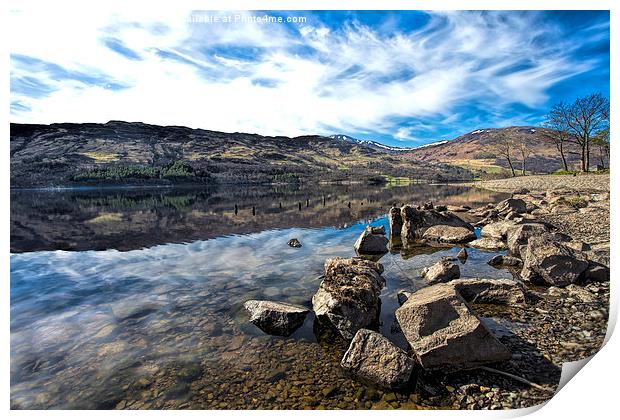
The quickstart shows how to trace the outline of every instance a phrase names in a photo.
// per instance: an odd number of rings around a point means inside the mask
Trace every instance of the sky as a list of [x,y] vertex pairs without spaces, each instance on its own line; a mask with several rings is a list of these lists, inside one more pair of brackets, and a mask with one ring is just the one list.
[[[284,136],[345,134],[401,147],[416,146],[454,137],[482,128],[541,124],[553,103],[573,100],[578,96],[600,91],[609,98],[609,11],[452,11],[320,11],[167,11],[145,11],[139,15],[117,13],[83,12],[78,15],[12,11],[10,17],[11,122],[29,123],[135,121],[163,125],[178,125],[228,132],[242,132]],[[282,22],[257,22],[263,17],[282,18]]]

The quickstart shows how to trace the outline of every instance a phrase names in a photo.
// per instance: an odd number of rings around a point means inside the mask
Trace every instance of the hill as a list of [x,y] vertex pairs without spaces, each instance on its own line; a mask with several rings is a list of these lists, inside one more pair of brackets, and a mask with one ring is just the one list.
[[[540,173],[550,173],[562,168],[562,161],[553,143],[548,136],[553,132],[544,128],[528,126],[517,126],[500,129],[494,128],[476,130],[448,141],[442,141],[419,147],[403,154],[415,161],[420,161],[428,163],[446,163],[479,172],[494,173],[501,172],[508,169],[507,161],[498,155],[494,149],[504,137],[516,140],[523,140],[531,151],[531,155],[526,160],[526,171]],[[568,145],[566,156],[569,166],[579,161],[578,149],[573,145]],[[515,169],[521,169],[521,159],[518,151],[514,150],[513,164],[515,164]]]
[[412,160],[403,154],[396,155],[367,145],[334,138],[318,136],[286,137],[270,137],[253,134],[220,132],[176,126],[160,126],[134,122],[111,121],[104,124],[75,124],[69,123],[45,125],[10,124],[11,187],[48,187],[93,184],[188,184],[302,182],[327,181],[334,182],[347,180],[381,182],[387,177],[402,177],[435,180],[450,180],[469,179],[473,176],[469,171],[447,165]]

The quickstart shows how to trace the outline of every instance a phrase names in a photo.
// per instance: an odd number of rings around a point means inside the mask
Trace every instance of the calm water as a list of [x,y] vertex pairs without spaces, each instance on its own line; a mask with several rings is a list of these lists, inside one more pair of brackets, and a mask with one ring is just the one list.
[[[353,379],[337,366],[346,344],[323,333],[310,315],[303,326],[288,338],[268,336],[248,322],[241,304],[249,299],[272,299],[311,306],[311,299],[318,287],[326,257],[354,255],[353,244],[368,222],[387,225],[386,210],[394,203],[419,203],[430,200],[440,203],[479,205],[504,197],[462,187],[415,185],[400,187],[316,187],[311,190],[282,188],[200,191],[185,189],[155,190],[91,190],[54,192],[32,191],[11,193],[11,400],[13,408],[358,408],[371,406],[380,392]],[[405,340],[395,327],[396,291],[402,288],[414,289],[424,286],[418,275],[421,268],[444,256],[454,256],[459,248],[421,249],[417,255],[387,254],[381,258],[388,286],[382,291],[381,332],[402,347]],[[485,264],[491,254],[470,248],[470,257],[461,267],[461,276],[512,277],[508,271],[495,269]],[[302,249],[289,248],[286,241],[295,237],[303,243]]]

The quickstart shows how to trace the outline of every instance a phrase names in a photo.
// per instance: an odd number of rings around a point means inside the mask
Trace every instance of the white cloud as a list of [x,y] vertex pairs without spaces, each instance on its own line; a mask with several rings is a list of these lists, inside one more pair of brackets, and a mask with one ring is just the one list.
[[[15,111],[11,119],[16,122],[103,122],[113,119],[206,128],[211,130],[253,132],[269,135],[329,134],[332,129],[342,132],[374,132],[390,134],[399,139],[411,138],[411,129],[399,127],[394,121],[408,119],[420,123],[430,118],[452,123],[456,107],[472,102],[495,110],[512,102],[535,108],[547,99],[546,92],[554,83],[589,69],[593,63],[583,62],[575,66],[558,45],[548,48],[533,45],[546,29],[532,26],[529,15],[516,14],[500,19],[494,14],[437,13],[432,16],[428,24],[416,32],[388,36],[355,22],[347,24],[340,30],[331,30],[325,26],[302,26],[298,36],[282,25],[232,24],[187,24],[188,12],[143,14],[137,22],[129,15],[92,13],[79,19],[15,13],[10,19],[12,38],[11,52],[51,62],[70,70],[88,73],[95,69],[120,83],[130,85],[128,89],[112,90],[68,80],[53,80],[52,76],[14,63],[12,71],[16,77],[31,76],[57,89],[48,96],[36,98],[13,92],[12,99],[30,107],[31,111]],[[202,50],[217,44],[227,46],[232,53],[238,45],[258,47],[257,62],[221,55],[207,56]],[[141,56],[142,60],[130,60],[106,47],[101,40],[111,35]],[[158,50],[169,51],[184,59],[185,63],[164,58],[157,54]],[[300,54],[295,48],[305,46],[313,47],[318,54]],[[525,62],[529,64],[522,71],[506,71]],[[166,31],[153,31],[156,25],[166,25]],[[261,80],[271,81],[268,88]]]

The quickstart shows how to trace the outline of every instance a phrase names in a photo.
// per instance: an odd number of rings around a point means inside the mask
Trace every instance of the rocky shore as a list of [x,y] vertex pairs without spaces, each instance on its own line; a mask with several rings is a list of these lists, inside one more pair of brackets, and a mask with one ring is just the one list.
[[[323,281],[312,301],[319,330],[330,331],[342,347],[341,367],[345,373],[374,390],[377,400],[370,403],[356,394],[353,400],[343,399],[336,405],[341,408],[420,408],[427,406],[469,409],[498,409],[526,407],[541,403],[553,396],[564,362],[578,360],[593,355],[602,345],[607,326],[609,295],[609,194],[604,187],[605,178],[558,177],[552,182],[525,176],[518,181],[504,182],[502,188],[513,193],[511,198],[478,208],[448,206],[429,203],[392,208],[388,213],[390,228],[386,239],[383,228],[368,226],[354,245],[359,257],[327,259]],[[382,264],[378,262],[383,254],[418,247],[447,247],[462,246],[458,256],[441,258],[420,273],[427,287],[399,291],[398,298],[401,307],[395,311],[396,326],[406,338],[406,346],[400,348],[378,332],[381,290],[385,287]],[[458,263],[467,259],[466,247],[477,247],[498,252],[489,261],[489,265],[510,270],[514,277],[502,279],[461,278]],[[279,302],[283,312],[276,319],[280,321],[286,317],[286,307]],[[305,408],[324,406],[319,401]]]

